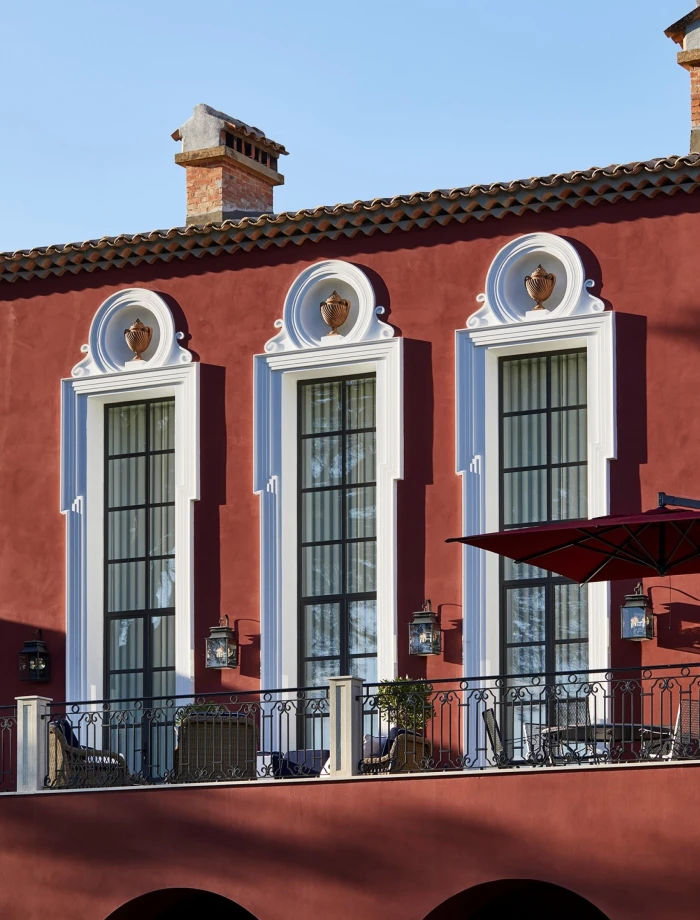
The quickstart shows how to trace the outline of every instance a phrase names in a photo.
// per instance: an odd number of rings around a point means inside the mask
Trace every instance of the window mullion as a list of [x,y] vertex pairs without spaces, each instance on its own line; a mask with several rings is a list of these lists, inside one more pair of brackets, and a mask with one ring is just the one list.
[[343,598],[340,605],[341,628],[340,633],[341,642],[340,653],[340,666],[341,674],[349,674],[349,668],[348,654],[349,648],[348,584],[348,574],[347,559],[348,555],[347,534],[347,393],[347,380],[343,380],[340,385],[341,397],[341,533],[342,546],[341,553],[342,589]]

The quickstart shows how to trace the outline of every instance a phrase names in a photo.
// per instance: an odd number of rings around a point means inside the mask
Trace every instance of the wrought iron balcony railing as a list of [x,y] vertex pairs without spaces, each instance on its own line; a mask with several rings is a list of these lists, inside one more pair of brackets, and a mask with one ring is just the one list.
[[25,791],[260,780],[346,778],[375,774],[598,766],[700,760],[700,664],[593,672],[573,672],[430,681],[408,679],[367,685],[354,677],[331,678],[328,687],[291,689],[162,699],[57,703],[41,697],[18,697],[17,707],[0,708],[0,791],[13,791]]

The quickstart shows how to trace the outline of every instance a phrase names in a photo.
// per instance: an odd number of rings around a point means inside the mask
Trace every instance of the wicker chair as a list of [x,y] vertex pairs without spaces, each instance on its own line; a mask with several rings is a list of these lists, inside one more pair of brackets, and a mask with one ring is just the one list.
[[482,716],[485,726],[486,734],[492,751],[493,759],[493,763],[500,768],[510,766],[510,762],[506,752],[500,727],[496,715],[495,709],[491,708],[482,711]]
[[45,783],[48,788],[85,788],[132,785],[136,780],[130,774],[123,756],[113,751],[77,746],[69,743],[60,725],[52,722],[49,726],[48,749],[48,772]]
[[253,780],[257,778],[258,729],[254,717],[236,713],[209,713],[195,712],[185,715],[179,725],[178,740],[174,756],[173,782],[211,782],[233,780]]
[[362,772],[370,774],[391,773],[424,772],[430,769],[429,763],[432,753],[431,743],[421,735],[406,731],[400,730],[390,745],[389,751],[384,755],[364,758],[361,767]]

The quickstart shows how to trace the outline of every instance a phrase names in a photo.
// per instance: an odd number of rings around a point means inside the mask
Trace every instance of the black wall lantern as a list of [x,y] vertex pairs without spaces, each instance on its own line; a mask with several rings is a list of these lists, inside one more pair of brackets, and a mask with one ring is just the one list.
[[651,599],[643,593],[642,583],[635,588],[635,594],[625,596],[625,601],[621,608],[621,635],[623,639],[634,640],[645,640],[654,638],[654,620]]
[[50,656],[46,644],[42,638],[42,629],[36,629],[32,639],[25,641],[23,649],[19,654],[19,680],[26,681],[45,682],[50,680]]
[[428,598],[424,603],[421,610],[414,612],[412,621],[409,625],[409,654],[418,656],[439,655],[442,649],[441,642],[441,632],[436,615],[431,608],[431,602]]
[[230,628],[228,615],[218,621],[220,625],[210,628],[210,635],[206,640],[206,667],[216,669],[236,668],[238,664],[238,644],[234,630]]

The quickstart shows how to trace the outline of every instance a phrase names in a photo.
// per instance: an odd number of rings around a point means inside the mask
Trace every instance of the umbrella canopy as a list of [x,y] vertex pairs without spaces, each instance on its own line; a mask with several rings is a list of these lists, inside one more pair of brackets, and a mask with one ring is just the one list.
[[656,575],[661,576],[700,573],[700,511],[679,510],[660,507],[643,513],[595,518],[589,520],[563,521],[557,523],[452,539],[445,542],[460,542],[506,556],[518,562],[540,567],[582,584],[590,582],[641,578]]

